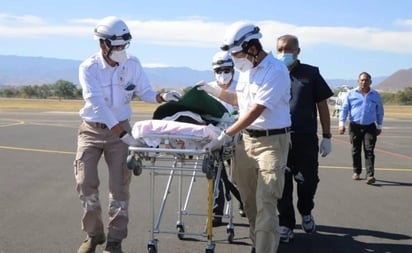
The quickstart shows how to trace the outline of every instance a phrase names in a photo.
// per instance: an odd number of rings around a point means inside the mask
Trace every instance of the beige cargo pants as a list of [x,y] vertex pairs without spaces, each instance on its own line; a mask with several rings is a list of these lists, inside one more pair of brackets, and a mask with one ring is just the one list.
[[[74,172],[77,186],[76,188],[83,206],[82,229],[90,236],[94,236],[98,234],[104,233],[104,227],[102,219],[102,212],[99,197],[99,186],[100,182],[98,174],[98,163],[102,155],[108,167],[109,187],[109,205],[108,212],[109,216],[108,229],[108,240],[114,240],[119,241],[127,237],[129,194],[129,187],[131,180],[131,171],[127,169],[126,161],[128,153],[128,146],[119,139],[110,129],[84,122],[79,126],[78,137],[78,145],[76,157],[74,164]],[[125,129],[130,132],[130,125],[128,121],[123,121],[122,124]]]
[[276,253],[279,245],[279,224],[277,212],[277,200],[282,197],[284,182],[284,175],[287,164],[287,156],[289,147],[290,133],[254,138],[250,137],[247,133],[243,135],[243,141],[236,146],[234,171],[233,176],[238,186],[244,206],[250,225],[250,230],[249,235],[256,253]]

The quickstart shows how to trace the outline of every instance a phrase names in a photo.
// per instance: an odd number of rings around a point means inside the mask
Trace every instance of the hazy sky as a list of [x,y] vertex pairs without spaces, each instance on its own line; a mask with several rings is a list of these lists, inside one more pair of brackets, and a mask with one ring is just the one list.
[[249,21],[259,26],[262,30],[264,50],[275,52],[275,43],[278,36],[288,33],[299,36],[301,51],[300,58],[302,62],[319,66],[322,75],[327,79],[336,78],[356,79],[359,72],[368,71],[375,77],[389,75],[398,70],[412,68],[412,0],[310,0],[281,1],[275,0],[227,1],[207,0],[202,1],[190,0],[163,1],[149,0],[142,1],[136,0],[108,1],[86,0],[54,1],[48,0],[0,0],[0,55],[38,56],[68,59],[83,60],[98,50],[98,42],[93,39],[93,29],[98,20],[106,16],[115,15],[125,20],[131,31],[133,39],[128,52],[138,57],[145,66],[183,66],[200,70],[210,69],[213,54],[219,50],[225,30],[231,23],[241,20]]

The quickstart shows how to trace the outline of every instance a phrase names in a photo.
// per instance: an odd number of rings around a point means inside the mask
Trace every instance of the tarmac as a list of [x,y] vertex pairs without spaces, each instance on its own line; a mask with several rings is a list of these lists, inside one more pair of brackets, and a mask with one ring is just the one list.
[[[0,109],[0,228],[0,253],[30,252],[41,253],[76,252],[85,235],[81,230],[80,223],[82,208],[76,192],[73,165],[77,141],[77,129],[81,121],[77,112],[5,110]],[[375,168],[376,183],[372,185],[365,184],[365,180],[354,181],[350,178],[352,174],[349,139],[347,134],[337,135],[337,119],[332,118],[332,153],[324,158],[320,157],[320,179],[313,212],[318,230],[313,234],[305,234],[299,225],[301,221],[298,213],[294,240],[288,244],[281,244],[278,253],[412,253],[412,248],[412,190],[412,119],[385,118],[382,135],[378,137],[375,153],[376,157]],[[149,205],[153,202],[157,209],[164,190],[166,179],[160,178],[157,182],[154,202],[149,198],[149,173],[144,170],[142,175],[133,177],[131,188],[129,233],[123,244],[123,251],[127,253],[138,253],[147,252],[147,244],[151,229]],[[234,203],[234,235],[233,242],[229,243],[225,225],[213,229],[214,252],[224,252],[249,253],[251,248],[248,232],[247,219],[239,216],[237,212],[237,203]],[[175,233],[156,234],[158,253],[187,253],[204,252],[208,240],[203,236],[186,235],[180,240]],[[177,218],[177,192],[175,179],[172,187],[162,221],[162,227],[175,230]],[[194,209],[207,210],[207,181],[199,178],[195,183],[189,205]],[[107,168],[103,158],[99,164],[100,182],[100,196],[103,210],[107,210]],[[185,218],[186,231],[202,231],[206,217],[189,217]],[[151,118],[151,114],[134,112],[131,122]],[[97,252],[103,252],[103,246],[98,246]],[[107,213],[103,219],[107,222]]]

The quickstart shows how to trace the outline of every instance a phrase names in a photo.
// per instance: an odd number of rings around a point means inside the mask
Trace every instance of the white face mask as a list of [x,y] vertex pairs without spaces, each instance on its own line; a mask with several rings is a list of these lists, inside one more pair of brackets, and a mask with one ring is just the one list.
[[241,72],[245,72],[253,68],[253,63],[246,58],[247,57],[241,58],[233,57],[233,60],[235,68]]
[[110,59],[118,63],[122,63],[126,62],[127,58],[126,50],[112,50],[110,55]]
[[219,74],[216,73],[215,76],[215,78],[218,83],[222,85],[226,85],[230,83],[229,82],[232,80],[233,74],[231,73],[225,73],[223,72]]

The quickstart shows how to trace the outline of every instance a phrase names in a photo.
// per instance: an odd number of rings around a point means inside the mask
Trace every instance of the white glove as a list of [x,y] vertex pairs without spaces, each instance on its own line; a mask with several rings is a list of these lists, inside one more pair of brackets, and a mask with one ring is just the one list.
[[182,95],[177,91],[176,90],[173,90],[163,93],[160,95],[164,101],[168,102],[171,101],[179,101],[179,99],[180,99]]
[[211,140],[208,144],[205,145],[204,149],[208,149],[210,151],[217,149],[231,142],[233,138],[228,135],[227,135],[225,131],[222,131],[220,135],[219,135],[217,139],[215,139]]
[[218,98],[222,91],[222,89],[218,84],[213,82],[211,83],[206,83],[202,81],[201,81],[196,84],[197,88],[197,90],[202,90]]
[[136,139],[129,134],[127,132],[121,139],[124,143],[130,146],[136,146],[141,145],[141,142]]
[[331,151],[331,139],[329,138],[323,138],[321,141],[320,145],[319,152],[320,153],[322,157],[326,157]]

